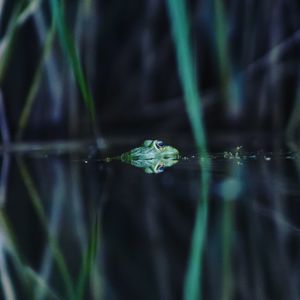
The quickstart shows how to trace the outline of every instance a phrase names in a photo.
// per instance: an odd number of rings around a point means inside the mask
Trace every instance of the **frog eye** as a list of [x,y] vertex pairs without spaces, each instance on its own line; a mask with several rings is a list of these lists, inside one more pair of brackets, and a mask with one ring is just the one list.
[[163,172],[165,168],[164,164],[157,164],[157,165],[154,170],[156,172],[154,173],[159,173]]
[[164,143],[161,141],[156,141],[156,143],[155,144],[157,149],[160,149],[164,147]]

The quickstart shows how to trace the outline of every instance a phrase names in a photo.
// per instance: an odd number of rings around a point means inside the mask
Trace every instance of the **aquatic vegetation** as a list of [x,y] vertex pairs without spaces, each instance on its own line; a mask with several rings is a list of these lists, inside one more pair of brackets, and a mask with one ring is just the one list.
[[38,91],[41,80],[44,63],[52,48],[54,39],[55,32],[53,23],[51,27],[48,31],[46,39],[45,44],[40,60],[39,65],[38,65],[30,88],[19,120],[19,128],[16,137],[17,140],[21,140],[24,131],[28,124],[29,118],[30,120],[30,115],[34,101]]
[[[81,264],[76,283],[74,283],[69,267],[66,261],[66,257],[63,252],[59,243],[57,233],[55,233],[53,228],[54,226],[48,218],[40,196],[34,182],[26,165],[22,158],[19,158],[18,161],[20,172],[31,201],[34,208],[46,235],[47,243],[47,247],[56,264],[61,279],[65,290],[64,293],[68,299],[84,299],[85,292],[87,288],[87,284],[98,274],[94,271],[99,243],[100,230],[99,227],[99,215],[95,213],[87,243],[84,247],[81,261],[79,263]],[[32,271],[28,274],[33,277],[41,283],[35,285],[35,287],[32,291],[34,295],[32,299],[42,299],[49,294],[55,294],[51,287],[47,283],[48,277],[43,273],[39,275]],[[61,192],[57,194],[59,202],[64,202],[64,196]],[[29,268],[25,265],[20,267],[23,269],[27,270]],[[50,262],[46,269],[51,267],[52,263],[50,258]]]
[[94,129],[96,130],[95,125],[96,119],[96,115],[93,98],[88,84],[84,75],[75,44],[66,26],[65,21],[64,12],[62,8],[62,4],[60,0],[50,0],[51,6],[52,15],[55,21],[56,27],[58,31],[59,39],[69,61],[80,89],[83,98],[89,111],[91,119],[93,123]]
[[[190,39],[190,32],[188,18],[188,14],[185,0],[168,0],[168,6],[176,53],[179,75],[184,95],[185,104],[199,155],[203,157],[208,157],[207,152],[207,146],[204,125],[202,117],[202,111],[200,97],[198,90],[197,78],[194,66],[195,62],[193,61],[192,46]],[[208,215],[208,199],[210,176],[209,167],[210,169],[210,162],[208,158],[205,162],[206,167],[201,169],[201,176],[199,188],[201,190],[196,213],[194,229],[193,231],[191,245],[184,285],[184,300],[197,300],[202,298],[202,277],[203,265],[202,265],[207,223]],[[201,164],[200,158],[198,163]]]
[[42,225],[46,233],[47,238],[49,246],[52,252],[52,254],[55,260],[66,289],[65,293],[68,298],[73,299],[74,297],[74,289],[70,273],[67,266],[65,258],[58,244],[56,237],[51,232],[49,227],[47,218],[46,213],[43,207],[42,202],[39,195],[34,183],[33,179],[31,177],[26,165],[22,159],[18,160],[21,175],[23,179],[33,205],[39,218]]

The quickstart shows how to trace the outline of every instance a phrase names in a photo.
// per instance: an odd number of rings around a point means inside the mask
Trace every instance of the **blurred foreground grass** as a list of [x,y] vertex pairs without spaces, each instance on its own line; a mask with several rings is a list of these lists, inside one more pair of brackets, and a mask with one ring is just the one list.
[[[100,234],[99,219],[96,214],[87,240],[87,244],[82,254],[81,266],[76,281],[73,280],[57,237],[53,232],[53,226],[48,221],[43,202],[39,195],[29,171],[23,159],[19,156],[18,163],[20,172],[36,213],[39,218],[42,229],[45,233],[47,248],[44,253],[50,252],[54,260],[64,287],[64,296],[58,294],[48,283],[48,275],[35,271],[27,264],[25,259],[18,249],[17,242],[10,224],[4,212],[1,208],[0,220],[1,224],[0,272],[2,292],[5,299],[18,299],[25,292],[27,299],[59,299],[63,296],[64,299],[86,299],[86,290],[92,285],[93,277],[97,275],[97,282],[99,278],[98,272],[94,268],[96,267],[95,260],[97,254]],[[75,77],[84,102],[89,113],[94,132],[97,133],[96,116],[93,98],[81,66],[77,49],[65,22],[63,1],[55,0],[33,0],[31,1],[18,1],[12,4],[11,15],[8,19],[6,30],[0,40],[0,86],[3,82],[8,68],[13,55],[15,42],[22,27],[29,19],[36,18],[40,21],[36,24],[42,24],[46,22],[41,12],[49,5],[51,12],[51,19],[50,24],[41,44],[42,52],[28,91],[24,106],[19,121],[19,129],[16,136],[18,141],[22,139],[23,135],[30,121],[32,108],[40,87],[43,71],[47,66],[46,61],[50,53],[54,51],[54,43],[58,32],[59,40]],[[18,291],[14,275],[10,268],[6,265],[5,260],[7,254],[12,260],[19,280],[24,291]],[[2,135],[9,137],[5,140],[9,142],[10,134],[4,116],[0,123]],[[0,18],[4,3],[6,9],[7,3],[0,1]],[[48,267],[52,268],[52,260],[48,259]],[[78,1],[78,6],[80,7],[82,1]],[[1,107],[1,114],[5,111]],[[98,281],[98,290],[101,283]],[[3,105],[1,97],[1,105]]]

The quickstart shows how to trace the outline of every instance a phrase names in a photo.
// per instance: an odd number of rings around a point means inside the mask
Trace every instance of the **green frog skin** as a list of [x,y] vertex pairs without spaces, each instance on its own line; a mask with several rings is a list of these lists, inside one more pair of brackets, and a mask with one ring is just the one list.
[[164,145],[163,141],[157,140],[145,140],[143,144],[139,147],[135,148],[128,152],[122,154],[119,158],[122,162],[128,163],[134,166],[139,168],[143,168],[146,173],[155,173],[155,174],[163,172],[166,167],[170,167],[177,163],[180,157],[179,152],[177,149],[171,146]]

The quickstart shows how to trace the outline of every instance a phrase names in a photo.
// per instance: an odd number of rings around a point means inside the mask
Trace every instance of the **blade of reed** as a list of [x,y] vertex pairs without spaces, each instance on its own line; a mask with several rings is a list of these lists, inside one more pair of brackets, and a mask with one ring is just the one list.
[[0,84],[3,81],[5,74],[12,52],[14,40],[16,36],[18,25],[18,16],[21,10],[21,6],[19,2],[14,8],[8,27],[7,32],[1,40],[0,43]]
[[16,270],[16,273],[20,280],[21,280],[22,288],[24,288],[24,291],[28,289],[28,282],[24,272],[24,260],[18,249],[16,239],[10,223],[8,219],[2,210],[0,212],[0,221],[1,235],[2,233],[4,239],[3,240],[4,247],[3,247],[6,253],[9,254],[10,258],[11,258],[13,263]]
[[194,136],[198,149],[201,154],[206,154],[206,141],[204,129],[202,121],[202,109],[200,105],[200,96],[198,92],[195,70],[192,58],[190,39],[189,36],[188,20],[187,11],[184,0],[176,0],[174,1],[168,0],[168,6],[176,49],[178,68],[182,86],[184,93],[184,98],[186,107],[193,131]]
[[203,254],[204,250],[207,226],[208,218],[208,198],[210,179],[210,161],[207,159],[206,161],[202,161],[201,167],[202,167],[201,173],[201,177],[200,188],[201,190],[196,212],[195,221],[192,237],[191,246],[187,270],[184,285],[184,300],[197,300],[202,299],[202,282],[203,260]]
[[0,127],[2,139],[2,143],[4,144],[8,144],[10,141],[10,137],[7,120],[6,117],[6,112],[3,98],[1,90],[0,91]]
[[1,209],[4,205],[6,201],[7,189],[9,173],[10,163],[10,155],[6,153],[2,155],[2,164],[0,172],[0,207]]
[[223,209],[222,235],[222,299],[227,300],[232,299],[232,272],[231,268],[232,248],[232,239],[233,221],[234,203],[231,199],[224,202]]
[[295,98],[295,102],[290,118],[289,118],[286,130],[286,135],[287,143],[289,144],[293,151],[298,151],[300,143],[299,142],[299,134],[297,135],[300,129],[300,116],[299,118],[300,110],[300,87],[299,87]]
[[[6,194],[8,181],[8,177],[10,162],[10,155],[6,153],[3,153],[2,159],[2,163],[0,173],[0,207],[3,207],[5,203],[6,199]],[[6,113],[5,109],[4,102],[1,90],[0,91],[0,127],[2,138],[2,144],[7,146],[10,142],[10,135],[6,118]]]
[[196,300],[201,299],[202,293],[201,287],[203,264],[203,255],[206,232],[208,213],[208,193],[210,177],[210,161],[207,154],[206,141],[202,116],[202,109],[200,105],[200,96],[197,85],[197,78],[192,57],[189,33],[188,17],[186,5],[184,0],[168,0],[167,2],[177,57],[177,61],[181,83],[184,93],[185,104],[190,121],[199,154],[199,164],[201,164],[200,198],[198,202],[193,233],[192,238],[190,252],[184,286],[184,300]]
[[57,240],[52,236],[48,229],[48,223],[46,215],[42,205],[42,202],[36,189],[34,183],[26,166],[24,161],[20,158],[18,158],[18,163],[19,169],[25,185],[30,196],[30,198],[40,220],[47,235],[49,245],[51,249],[58,268],[60,272],[65,285],[68,300],[69,299],[75,299],[74,290],[72,279],[67,267],[66,262],[58,244]]
[[[91,11],[90,3],[85,1],[79,1],[77,4],[76,13],[76,17],[73,31],[75,42],[77,47],[82,44],[83,40],[86,36],[84,30],[87,22],[86,22],[88,18],[91,18],[90,9]],[[78,95],[74,80],[74,75],[70,72],[68,78],[69,91],[69,96],[73,101],[70,102],[69,109],[69,125],[70,135],[73,136],[77,132],[79,127],[81,126],[78,121],[79,115],[80,113],[78,103]],[[87,51],[88,56],[90,56],[90,51]],[[85,42],[84,47],[87,46]]]
[[[51,203],[51,207],[48,207],[48,229],[51,233],[54,238],[57,235],[61,227],[63,219],[63,214],[62,214],[65,203],[66,196],[65,192],[67,189],[68,182],[66,179],[64,170],[61,164],[57,161],[53,161],[51,168],[53,178],[51,192],[49,194]],[[44,282],[48,282],[49,278],[51,278],[53,267],[53,261],[54,259],[52,253],[51,248],[48,243],[44,248],[44,252],[41,259],[39,270],[39,274]],[[40,300],[44,299],[45,290],[39,285],[34,291],[34,300]]]
[[220,79],[222,91],[224,99],[224,103],[223,103],[225,110],[232,117],[230,118],[237,116],[241,108],[241,104],[239,98],[239,93],[242,87],[242,83],[238,77],[236,76],[235,80],[230,81],[233,76],[233,71],[231,67],[230,62],[229,49],[227,40],[228,32],[228,26],[226,17],[226,13],[223,1],[214,0],[214,28],[216,43],[216,48],[218,59],[220,74]]
[[92,121],[95,127],[96,118],[94,102],[92,95],[83,72],[79,58],[74,43],[65,23],[64,13],[62,6],[61,1],[57,0],[49,0],[51,9],[52,16],[55,22],[58,33],[59,39],[62,47],[65,52],[73,71],[76,80],[79,86],[82,96],[87,107]]
[[228,58],[227,47],[227,43],[226,39],[227,33],[227,28],[225,20],[225,16],[224,7],[222,1],[216,0],[214,0],[214,9],[215,15],[214,19],[215,21],[216,47],[218,55],[219,64],[221,75],[221,82],[224,89],[228,86],[228,82],[230,77],[230,70]]
[[16,298],[15,290],[14,285],[13,279],[11,277],[8,270],[7,263],[6,259],[5,258],[4,248],[1,244],[0,249],[0,279],[1,293],[3,297],[3,299],[15,300]]
[[[49,110],[49,116],[53,122],[58,122],[61,120],[63,112],[62,90],[64,85],[64,83],[62,79],[63,75],[59,70],[59,66],[57,53],[51,50],[44,63],[43,72],[46,84],[45,87],[48,91],[48,97],[47,101],[51,102],[51,106]],[[38,36],[38,41],[43,49],[47,37],[48,29],[48,24],[46,18],[46,13],[41,7],[33,16],[34,26]]]
[[221,299],[228,300],[233,298],[233,283],[234,285],[233,276],[232,263],[233,247],[234,233],[235,219],[234,217],[236,201],[238,198],[239,194],[243,187],[242,182],[241,176],[243,169],[243,165],[238,165],[235,163],[228,166],[228,171],[227,178],[231,179],[223,181],[222,186],[222,196],[223,200],[222,221],[220,231],[222,234],[221,239],[222,237],[222,290]]
[[28,122],[33,104],[39,88],[42,76],[43,69],[44,63],[46,59],[52,48],[55,32],[54,24],[52,24],[52,25],[48,32],[45,43],[39,63],[37,67],[26,99],[25,104],[21,113],[20,119],[19,122],[19,128],[16,137],[17,140],[21,140],[24,131],[28,124]]
[[54,299],[58,300],[59,298],[52,289],[48,286],[47,282],[44,281],[42,277],[37,274],[33,269],[27,266],[23,268],[28,281],[29,279],[32,283],[32,288],[39,288],[43,290],[44,298],[46,297],[46,299]]
[[19,277],[23,286],[30,296],[33,290],[33,286],[42,285],[43,289],[45,289],[45,295],[52,299],[58,299],[55,293],[47,283],[42,280],[39,275],[35,271],[28,267],[24,261],[24,259],[20,253],[17,243],[16,238],[11,225],[8,219],[2,210],[0,210],[0,223],[1,233],[4,238],[3,243],[3,247],[5,251],[9,254],[15,267],[17,274]]
[[34,14],[39,7],[43,0],[27,0],[28,4],[25,8],[20,14],[18,17],[18,25],[22,25],[26,20]]
[[1,19],[3,11],[4,5],[5,1],[4,3],[4,0],[0,0],[0,19]]
[[0,83],[4,80],[5,73],[8,66],[13,49],[13,45],[17,34],[19,29],[38,8],[42,0],[31,0],[23,9],[24,3],[23,1],[18,1],[13,10],[12,16],[11,16],[7,31],[6,33],[0,42]]
[[87,249],[85,255],[84,255],[81,267],[77,284],[76,297],[77,300],[84,299],[84,293],[88,279],[92,274],[95,263],[96,255],[98,246],[100,230],[99,229],[99,217],[96,215],[92,225],[90,237]]

